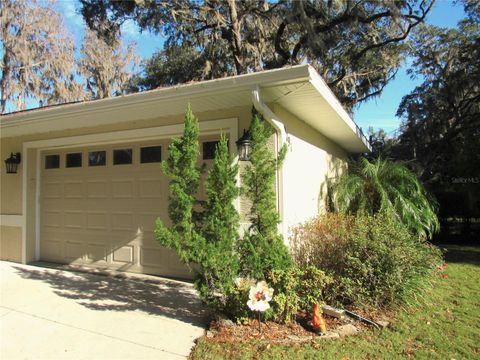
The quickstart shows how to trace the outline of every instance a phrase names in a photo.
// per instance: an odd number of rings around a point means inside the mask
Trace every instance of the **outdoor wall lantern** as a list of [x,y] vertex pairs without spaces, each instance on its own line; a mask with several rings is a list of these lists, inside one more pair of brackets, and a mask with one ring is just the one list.
[[17,173],[18,165],[21,161],[21,155],[18,151],[17,153],[11,153],[11,156],[5,160],[6,169],[6,173],[9,174],[15,174]]
[[250,157],[251,147],[252,142],[251,138],[250,131],[246,130],[244,130],[242,137],[236,142],[239,159],[241,161],[249,161]]

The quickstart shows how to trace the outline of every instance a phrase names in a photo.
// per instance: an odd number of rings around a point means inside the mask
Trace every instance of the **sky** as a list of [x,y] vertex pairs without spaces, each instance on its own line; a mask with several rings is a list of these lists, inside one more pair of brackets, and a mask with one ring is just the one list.
[[[382,128],[392,136],[400,124],[400,120],[395,115],[398,107],[403,96],[407,94],[422,82],[420,78],[412,79],[407,73],[410,61],[408,59],[399,70],[395,78],[385,88],[381,96],[362,103],[354,112],[354,120],[366,133],[369,127],[376,129]],[[148,32],[140,32],[134,21],[128,21],[123,24],[121,30],[125,40],[137,42],[137,55],[144,59],[149,58],[163,43],[162,37]],[[438,0],[427,17],[427,23],[442,27],[455,27],[458,21],[464,17],[463,7],[459,4],[455,4],[454,0]],[[77,0],[58,0],[56,7],[65,17],[66,23],[71,32],[75,34],[76,44],[82,44],[84,23],[82,17],[78,14],[79,4]]]
[[[400,124],[400,120],[395,115],[399,105],[403,96],[411,92],[414,88],[422,83],[422,78],[411,79],[406,73],[411,62],[407,60],[399,70],[396,76],[385,88],[381,96],[365,102],[360,105],[354,112],[354,119],[358,126],[366,133],[370,126],[376,130],[380,128],[385,130],[391,137]],[[430,24],[441,27],[456,27],[457,22],[464,17],[464,12],[461,4],[456,4],[450,0],[437,0],[433,8],[427,16],[426,22]]]

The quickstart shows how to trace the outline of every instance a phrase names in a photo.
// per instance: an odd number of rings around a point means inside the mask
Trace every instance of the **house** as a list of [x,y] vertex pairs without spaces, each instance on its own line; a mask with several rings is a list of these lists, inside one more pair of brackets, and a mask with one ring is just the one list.
[[[211,163],[212,150],[221,133],[228,134],[231,153],[237,154],[235,142],[249,126],[253,105],[276,131],[271,143],[276,149],[287,143],[288,151],[284,165],[278,173],[276,186],[278,209],[282,220],[280,230],[287,239],[290,227],[316,215],[324,208],[327,179],[337,177],[344,168],[348,154],[370,151],[368,142],[317,72],[309,64],[188,84],[106,99],[54,106],[8,114],[1,117],[1,259],[25,263],[40,260],[184,278],[191,276],[173,252],[160,246],[153,238],[154,223],[157,216],[167,222],[168,181],[159,168],[159,161],[167,157],[169,140],[182,134],[184,112],[189,102],[200,123],[200,162]],[[17,174],[7,173],[4,161],[11,153],[20,155]],[[248,205],[240,198],[236,205],[245,223]]]

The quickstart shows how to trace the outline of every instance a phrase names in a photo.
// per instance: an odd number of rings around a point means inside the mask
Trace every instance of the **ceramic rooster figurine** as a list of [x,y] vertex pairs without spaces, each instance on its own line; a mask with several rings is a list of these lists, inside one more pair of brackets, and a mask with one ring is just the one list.
[[322,316],[322,312],[319,304],[315,304],[313,308],[313,311],[311,325],[313,329],[321,334],[326,334],[326,325],[325,321]]

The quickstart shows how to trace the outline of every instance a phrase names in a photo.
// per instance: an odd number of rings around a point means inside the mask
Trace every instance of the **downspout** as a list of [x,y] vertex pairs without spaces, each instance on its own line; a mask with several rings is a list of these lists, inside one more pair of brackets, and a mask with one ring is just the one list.
[[[263,115],[264,119],[273,127],[276,133],[275,150],[276,156],[284,144],[288,144],[289,142],[288,136],[284,125],[273,111],[261,100],[260,87],[257,83],[251,91],[253,104],[256,110]],[[277,210],[280,216],[281,222],[279,226],[279,230],[283,236],[284,242],[288,245],[288,236],[284,214],[284,201],[283,188],[286,183],[285,174],[282,166],[277,171],[276,176]]]

